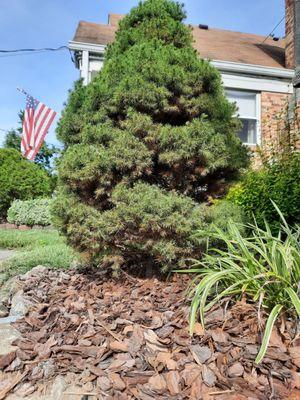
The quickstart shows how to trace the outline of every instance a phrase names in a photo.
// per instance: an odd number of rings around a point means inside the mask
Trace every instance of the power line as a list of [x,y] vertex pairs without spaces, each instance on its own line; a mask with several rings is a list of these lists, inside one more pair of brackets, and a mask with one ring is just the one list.
[[0,58],[7,57],[11,57],[25,55],[30,55],[45,52],[54,52],[64,50],[69,50],[68,46],[63,45],[56,48],[42,48],[36,49],[32,48],[24,49],[18,49],[8,50],[0,49]]
[[269,34],[264,40],[261,44],[265,43],[268,38],[271,37],[274,32],[281,24],[285,18],[285,16],[283,16],[281,20],[279,22]]
[[26,52],[44,51],[56,51],[60,50],[64,48],[68,48],[68,47],[64,45],[56,48],[42,48],[36,49],[32,48],[24,49],[4,50],[0,49],[0,53],[9,53]]

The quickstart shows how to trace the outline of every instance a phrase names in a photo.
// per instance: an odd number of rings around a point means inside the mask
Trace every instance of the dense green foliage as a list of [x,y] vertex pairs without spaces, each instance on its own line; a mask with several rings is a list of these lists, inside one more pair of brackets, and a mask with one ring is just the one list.
[[13,200],[18,199],[24,200],[48,196],[52,193],[52,184],[51,179],[46,171],[39,166],[23,158],[21,154],[17,150],[11,149],[0,149],[0,218],[5,217],[8,209]]
[[237,121],[233,116],[236,108],[226,100],[219,72],[207,61],[200,59],[193,48],[190,29],[182,23],[185,14],[181,5],[169,0],[147,0],[132,10],[122,21],[114,43],[108,49],[103,69],[89,86],[83,87],[81,82],[77,82],[64,111],[58,127],[58,135],[65,145],[65,151],[59,165],[60,192],[54,209],[58,226],[68,238],[69,242],[81,251],[89,254],[92,261],[98,263],[102,260],[115,265],[143,265],[152,264],[167,267],[186,258],[198,250],[192,234],[198,229],[206,226],[204,207],[198,205],[210,195],[217,193],[222,185],[234,176],[239,169],[248,163],[247,151],[236,135]]
[[31,226],[36,225],[47,226],[51,225],[51,216],[50,209],[51,199],[36,199],[32,200],[14,200],[7,212],[7,219],[9,223],[13,223],[19,225],[24,225]]
[[300,277],[300,227],[290,228],[277,206],[273,207],[281,219],[281,227],[279,233],[275,236],[271,233],[270,226],[266,223],[263,230],[256,225],[250,225],[246,228],[252,232],[248,238],[242,236],[238,226],[233,223],[229,224],[227,233],[217,228],[211,232],[212,241],[222,241],[225,246],[224,250],[211,248],[202,260],[196,263],[193,269],[180,272],[196,273],[195,286],[192,287],[191,294],[193,298],[190,315],[190,329],[192,333],[199,310],[201,320],[204,326],[204,315],[216,302],[227,296],[240,297],[244,294],[254,301],[261,301],[264,309],[270,312],[266,327],[261,349],[256,359],[257,364],[262,360],[268,345],[273,325],[280,312],[285,312],[288,316],[300,317],[299,283]]
[[273,200],[279,207],[285,218],[290,225],[300,224],[300,153],[292,153],[287,157],[277,160],[273,160],[267,163],[258,171],[249,171],[244,177],[240,183],[231,188],[227,197],[228,199],[241,207],[250,219],[254,215],[257,222],[260,227],[264,227],[264,220],[267,220],[274,231],[278,229],[280,225],[280,219],[273,206],[271,200]]
[[54,230],[36,230],[34,229],[26,231],[0,229],[0,248],[14,249],[17,251],[15,255],[4,262],[0,263],[0,283],[6,280],[11,276],[27,272],[34,267],[41,265],[56,268],[69,268],[73,262],[78,264],[78,258],[74,251],[67,246],[63,238]]
[[[44,168],[51,173],[53,167],[52,163],[54,158],[59,152],[58,148],[53,145],[50,145],[44,142],[40,150],[36,156],[34,162]],[[5,137],[3,145],[4,148],[12,148],[20,152],[21,150],[21,144],[22,124],[24,116],[24,111],[19,112],[19,117],[20,127],[17,129],[13,129],[8,132]]]
[[[245,216],[240,207],[224,199],[215,201],[213,205],[206,209],[206,220],[210,226],[208,228],[214,229],[214,226],[216,226],[224,231],[227,231],[229,222],[239,224],[240,230],[244,232],[244,227],[246,220]],[[204,233],[205,234],[207,233],[207,229]]]

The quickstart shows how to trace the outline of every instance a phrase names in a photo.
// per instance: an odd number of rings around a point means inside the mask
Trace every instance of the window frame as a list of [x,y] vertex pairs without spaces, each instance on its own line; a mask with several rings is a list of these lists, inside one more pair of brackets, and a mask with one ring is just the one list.
[[251,117],[244,115],[239,114],[239,109],[236,116],[241,120],[242,119],[256,121],[256,143],[253,143],[243,142],[244,145],[249,146],[257,146],[261,144],[261,93],[256,91],[247,90],[239,89],[231,87],[225,87],[225,92],[228,99],[228,97],[227,92],[241,92],[255,94],[255,95],[256,117]]

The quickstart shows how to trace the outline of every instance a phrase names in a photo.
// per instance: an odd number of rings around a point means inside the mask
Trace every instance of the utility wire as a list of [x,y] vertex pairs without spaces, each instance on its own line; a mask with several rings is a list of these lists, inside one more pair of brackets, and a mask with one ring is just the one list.
[[54,52],[64,50],[69,50],[69,49],[66,45],[55,48],[51,48],[29,49],[31,48],[25,49],[20,49],[6,50],[0,49],[0,58],[7,57],[11,57],[25,55],[30,55],[45,52]]
[[274,32],[281,24],[285,18],[285,16],[283,16],[281,20],[279,22],[275,27],[264,40],[261,44],[264,44],[269,37],[271,37]]
[[56,48],[42,48],[36,49],[32,48],[24,49],[4,50],[0,49],[0,53],[10,53],[27,52],[45,51],[57,51],[68,47],[64,45],[65,46],[60,46]]

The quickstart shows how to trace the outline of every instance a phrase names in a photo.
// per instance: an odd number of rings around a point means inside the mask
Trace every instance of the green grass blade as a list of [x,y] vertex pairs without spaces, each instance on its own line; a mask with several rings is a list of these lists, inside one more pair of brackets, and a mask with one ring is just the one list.
[[255,363],[258,364],[261,362],[265,355],[270,339],[270,338],[274,324],[279,314],[283,307],[282,305],[276,305],[272,310],[268,318],[263,338],[261,347],[259,352],[255,360]]
[[293,289],[289,287],[284,290],[288,293],[291,300],[295,308],[299,318],[300,316],[300,301],[299,297]]

